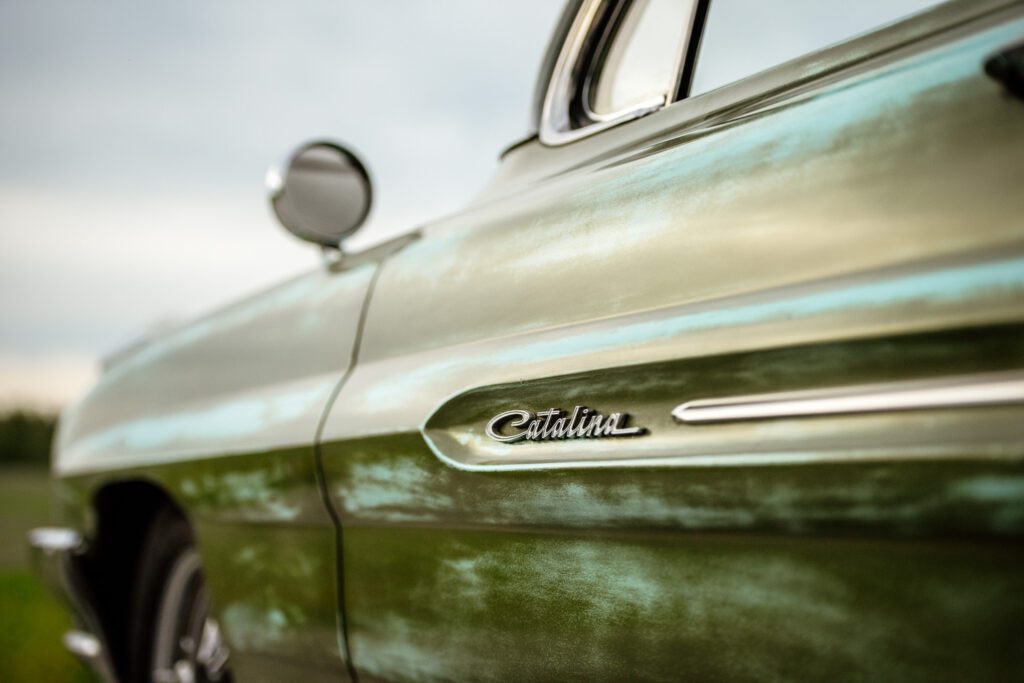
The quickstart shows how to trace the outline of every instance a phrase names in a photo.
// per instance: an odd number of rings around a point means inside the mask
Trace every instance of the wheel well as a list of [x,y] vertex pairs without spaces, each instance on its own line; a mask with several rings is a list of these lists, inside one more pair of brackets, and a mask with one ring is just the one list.
[[122,678],[127,679],[130,655],[128,651],[130,620],[136,588],[136,581],[143,543],[153,521],[160,513],[166,511],[188,521],[184,512],[162,488],[150,482],[142,480],[129,480],[106,484],[95,493],[92,504],[96,516],[95,537],[90,540],[89,550],[83,558],[83,573],[91,590],[93,607],[101,623],[114,666]]

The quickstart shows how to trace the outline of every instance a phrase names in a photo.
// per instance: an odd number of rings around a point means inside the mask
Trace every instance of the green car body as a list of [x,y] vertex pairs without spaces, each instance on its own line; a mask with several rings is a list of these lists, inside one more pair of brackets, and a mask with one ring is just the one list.
[[[147,513],[167,499],[184,511],[195,531],[211,599],[238,680],[445,680],[820,679],[1007,680],[1024,676],[1024,406],[1014,402],[686,424],[672,417],[676,407],[691,401],[1015,376],[1024,369],[1024,108],[982,69],[987,58],[1024,38],[1024,5],[1016,2],[952,2],[917,17],[559,147],[531,139],[507,151],[492,184],[466,209],[396,241],[323,267],[171,333],[108,369],[93,392],[63,415],[53,463],[63,521],[82,535],[88,617],[102,633],[115,671],[133,558]],[[628,416],[645,433],[628,438],[496,442],[485,435],[488,420],[507,409],[572,411],[574,405]]]

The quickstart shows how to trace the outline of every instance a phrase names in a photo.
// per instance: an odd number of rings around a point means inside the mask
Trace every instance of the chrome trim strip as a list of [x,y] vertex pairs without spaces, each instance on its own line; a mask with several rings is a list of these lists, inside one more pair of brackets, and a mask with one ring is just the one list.
[[94,660],[102,654],[103,650],[102,645],[98,638],[92,634],[81,630],[71,630],[64,633],[62,640],[65,648],[70,652],[80,658],[89,662]]
[[671,412],[678,422],[689,425],[713,424],[729,422],[902,411],[993,406],[1024,403],[1024,371],[1009,371],[997,373],[969,375],[914,381],[906,381],[722,398],[692,400],[679,405]]
[[116,683],[117,678],[102,641],[99,637],[87,631],[75,629],[65,632],[62,637],[62,642],[65,648],[76,657],[93,672],[97,679],[103,683]]
[[51,527],[41,527],[30,530],[28,538],[30,546],[38,549],[49,555],[65,552],[79,552],[84,546],[81,534],[74,529]]
[[575,93],[576,81],[573,77],[572,73],[582,51],[585,39],[591,28],[603,0],[585,0],[572,23],[555,63],[542,105],[538,134],[540,141],[547,145],[556,145],[565,144],[599,129],[594,127],[586,129],[572,130],[569,112],[569,104]]

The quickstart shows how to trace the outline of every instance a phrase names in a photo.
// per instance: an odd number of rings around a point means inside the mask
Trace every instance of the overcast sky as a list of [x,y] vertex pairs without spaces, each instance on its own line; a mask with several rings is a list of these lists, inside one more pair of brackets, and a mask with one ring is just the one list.
[[350,144],[367,161],[375,182],[375,209],[357,244],[376,242],[458,208],[489,179],[501,149],[525,134],[535,73],[561,4],[560,0],[405,2],[310,0],[263,2],[9,0],[0,4],[0,407],[21,403],[54,407],[80,394],[95,377],[96,360],[164,322],[177,321],[316,265],[319,253],[279,229],[269,213],[262,183],[267,167],[304,139],[327,136]]

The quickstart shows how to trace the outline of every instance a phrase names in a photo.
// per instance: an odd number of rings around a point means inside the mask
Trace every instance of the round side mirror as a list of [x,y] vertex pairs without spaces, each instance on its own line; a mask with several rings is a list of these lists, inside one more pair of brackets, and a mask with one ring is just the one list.
[[336,247],[363,224],[370,210],[372,199],[371,182],[365,167],[353,153],[342,146],[331,142],[320,141],[304,144],[290,155],[280,167],[271,169],[266,176],[272,207],[280,223],[290,232],[301,239],[324,246]]

